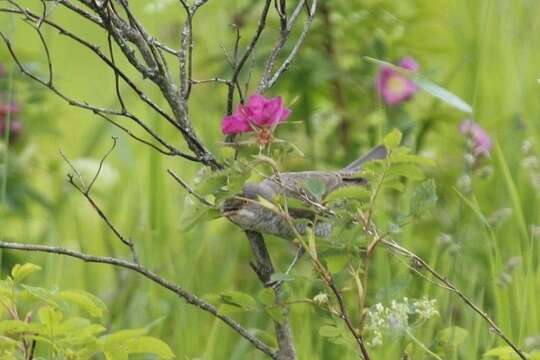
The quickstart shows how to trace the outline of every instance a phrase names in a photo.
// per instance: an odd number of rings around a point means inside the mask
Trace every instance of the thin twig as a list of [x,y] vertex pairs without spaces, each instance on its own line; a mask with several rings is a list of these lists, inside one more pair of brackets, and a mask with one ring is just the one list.
[[186,191],[192,195],[198,200],[205,205],[209,206],[210,207],[215,207],[215,205],[211,203],[199,194],[194,191],[191,187],[170,169],[167,169],[167,173],[169,173]]
[[253,51],[265,27],[267,17],[272,0],[265,0],[265,4],[261,13],[256,31],[249,44],[247,48],[243,54],[238,61],[236,61],[232,76],[231,81],[233,85],[229,85],[229,89],[227,97],[227,112],[229,115],[232,114],[233,105],[234,89],[235,84],[237,84],[239,76],[244,65],[249,57]]
[[92,197],[90,193],[93,186],[100,174],[105,160],[115,148],[118,140],[113,136],[113,143],[108,152],[104,155],[100,161],[99,166],[93,178],[88,186],[85,185],[83,178],[78,170],[62,151],[60,150],[61,156],[64,160],[71,168],[75,173],[79,179],[80,185],[75,182],[72,174],[68,174],[68,182],[77,190],[82,194],[99,216],[106,224],[109,228],[120,241],[129,248],[134,263],[139,264],[138,256],[132,240],[124,237],[104,212],[97,204]]
[[[300,34],[297,40],[289,54],[280,67],[275,71],[273,75],[263,75],[257,91],[263,92],[274,85],[282,75],[285,71],[286,72],[298,53],[311,27],[313,21],[315,17],[317,6],[317,0],[313,0],[308,12],[308,17]],[[269,64],[270,67],[273,67],[273,64]],[[307,0],[305,3],[307,7]]]

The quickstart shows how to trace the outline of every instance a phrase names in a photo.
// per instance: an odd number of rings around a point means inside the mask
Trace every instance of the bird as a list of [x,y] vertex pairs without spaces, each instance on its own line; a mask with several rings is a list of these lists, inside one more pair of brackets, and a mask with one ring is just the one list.
[[[285,214],[281,214],[259,202],[260,198],[272,202],[279,196],[299,199],[316,206],[330,193],[342,187],[354,185],[367,186],[367,180],[357,175],[365,163],[374,160],[386,159],[387,153],[385,146],[379,145],[361,157],[340,170],[334,171],[316,171],[285,172],[265,179],[257,183],[246,183],[241,193],[227,199],[223,203],[221,210],[222,215],[243,229],[276,236],[288,240],[294,240],[297,231],[301,236],[305,234],[310,222],[314,221],[317,213],[310,209],[289,207],[287,213],[294,220],[308,220],[296,224],[293,230]],[[322,221],[311,225],[315,236],[326,237],[331,233],[331,225],[327,222]],[[311,181],[322,183],[323,193],[318,196],[311,194],[305,185]]]
[[[332,171],[319,171],[283,172],[267,178],[257,183],[246,183],[240,193],[225,199],[221,207],[221,214],[242,229],[249,240],[255,260],[249,263],[264,286],[280,289],[282,281],[275,281],[271,278],[274,273],[274,267],[264,239],[264,235],[271,235],[291,241],[299,235],[305,235],[309,226],[317,237],[328,237],[333,229],[330,221],[315,221],[317,217],[317,212],[309,209],[289,207],[286,213],[281,213],[262,203],[262,199],[272,202],[278,197],[282,196],[300,199],[316,207],[321,207],[320,203],[330,193],[340,188],[353,185],[367,186],[368,181],[358,175],[364,164],[370,161],[385,159],[388,155],[385,145],[379,145],[370,150],[367,154],[354,161],[340,170]],[[294,258],[286,270],[285,275],[289,273],[304,253],[303,247],[299,246]],[[316,182],[322,185],[322,194],[312,194],[305,185],[310,182]]]

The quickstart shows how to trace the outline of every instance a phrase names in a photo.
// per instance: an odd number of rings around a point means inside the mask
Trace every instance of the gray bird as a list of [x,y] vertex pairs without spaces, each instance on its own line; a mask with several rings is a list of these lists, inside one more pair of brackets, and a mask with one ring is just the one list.
[[[247,183],[240,194],[225,200],[221,209],[222,215],[243,229],[250,243],[255,261],[249,263],[263,284],[278,289],[283,281],[273,281],[272,276],[274,269],[271,258],[266,247],[263,234],[270,234],[292,241],[295,237],[295,233],[285,216],[259,203],[259,197],[272,202],[277,196],[298,198],[316,205],[330,193],[341,187],[353,185],[367,185],[367,180],[358,177],[358,172],[367,161],[385,159],[388,153],[383,145],[374,148],[366,155],[353,162],[341,170],[335,171],[311,171],[282,173],[277,176],[270,177],[258,183]],[[316,212],[308,209],[294,208],[288,207],[288,214],[292,218],[295,229],[301,235],[305,234],[307,226],[315,220]],[[333,228],[329,222],[319,221],[313,225],[313,231],[316,236],[327,237]],[[306,184],[310,181],[315,181],[323,184],[324,193],[317,197],[307,191]],[[299,247],[296,255],[286,271],[288,273],[303,254],[303,248]]]
[[[261,233],[274,235],[289,240],[294,239],[295,234],[289,223],[284,216],[257,202],[259,197],[272,201],[278,196],[301,199],[316,204],[330,193],[341,187],[352,185],[366,185],[366,180],[358,177],[358,172],[364,163],[373,160],[384,159],[387,154],[385,147],[381,145],[372,149],[369,153],[353,162],[341,170],[335,171],[310,171],[281,173],[279,177],[273,176],[258,183],[247,183],[240,194],[225,200],[221,209],[222,215],[243,229]],[[293,220],[308,220],[295,225],[297,231],[302,235],[306,233],[307,222],[314,220],[316,212],[307,209],[288,208],[288,213]],[[313,227],[314,235],[321,237],[327,237],[331,231],[331,224],[323,222],[318,222]],[[324,193],[317,198],[306,189],[306,184],[310,181],[316,181],[323,184]]]

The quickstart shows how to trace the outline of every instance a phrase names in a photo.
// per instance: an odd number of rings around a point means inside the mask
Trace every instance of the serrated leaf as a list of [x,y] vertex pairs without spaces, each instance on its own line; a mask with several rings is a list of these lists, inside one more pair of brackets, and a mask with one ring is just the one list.
[[383,143],[388,151],[392,151],[394,149],[398,147],[401,142],[402,136],[401,132],[397,129],[394,129],[384,137],[383,142]]
[[325,197],[325,202],[328,203],[339,200],[351,200],[353,199],[358,200],[362,200],[369,199],[371,192],[364,186],[360,186],[353,185],[341,187],[330,193]]
[[69,290],[67,291],[63,291],[59,293],[59,297],[64,300],[74,304],[78,306],[82,309],[89,313],[91,316],[101,318],[107,310],[106,306],[102,300],[90,293],[80,290]]
[[410,208],[410,214],[415,215],[420,213],[434,206],[438,198],[436,192],[436,188],[435,183],[433,179],[429,179],[417,185],[413,191],[411,199]]
[[310,178],[303,183],[303,185],[308,192],[315,197],[315,198],[320,200],[325,193],[326,191],[326,187],[325,183],[321,180],[313,178]]
[[13,279],[16,283],[20,282],[33,273],[41,270],[41,267],[37,265],[30,263],[26,263],[22,265],[18,264],[16,264],[12,269],[11,274]]

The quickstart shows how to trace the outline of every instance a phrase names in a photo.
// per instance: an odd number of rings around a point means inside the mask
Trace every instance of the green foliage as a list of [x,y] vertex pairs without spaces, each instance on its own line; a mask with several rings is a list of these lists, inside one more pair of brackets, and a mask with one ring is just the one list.
[[30,263],[14,265],[11,275],[0,281],[0,302],[3,306],[3,313],[0,317],[0,353],[3,359],[24,359],[45,354],[51,359],[91,359],[100,354],[104,355],[107,360],[127,360],[130,354],[152,354],[161,359],[171,359],[175,356],[167,344],[156,338],[147,336],[148,329],[123,330],[106,334],[106,328],[88,318],[77,316],[77,308],[90,317],[101,320],[107,311],[105,304],[96,296],[81,290],[73,290],[59,291],[30,286],[20,283],[28,277],[42,268]]
[[433,179],[429,179],[421,183],[416,186],[413,191],[410,203],[410,215],[417,215],[426,210],[430,209],[436,204],[437,198],[435,183]]
[[457,353],[458,347],[464,343],[467,339],[470,333],[465,329],[460,327],[454,326],[442,330],[437,334],[436,341],[436,353],[440,355],[442,358],[447,359],[451,358]]

